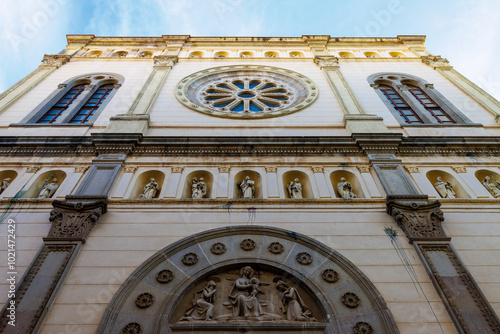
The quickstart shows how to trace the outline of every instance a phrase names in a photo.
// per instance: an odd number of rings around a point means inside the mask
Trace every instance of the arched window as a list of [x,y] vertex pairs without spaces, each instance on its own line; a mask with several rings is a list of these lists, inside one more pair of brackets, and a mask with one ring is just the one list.
[[449,101],[435,89],[432,84],[427,83],[426,81],[412,75],[397,73],[378,73],[369,77],[368,81],[399,122],[403,125],[452,125],[456,124],[473,123],[463,114]]
[[71,79],[59,85],[57,89],[30,113],[22,122],[42,125],[69,124],[89,124],[93,123],[105,106],[111,99],[124,80],[122,76],[117,74],[96,73],[79,76]]

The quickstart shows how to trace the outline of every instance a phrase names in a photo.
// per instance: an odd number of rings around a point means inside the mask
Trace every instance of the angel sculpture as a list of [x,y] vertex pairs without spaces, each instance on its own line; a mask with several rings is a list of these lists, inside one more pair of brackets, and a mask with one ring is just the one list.
[[296,321],[316,321],[316,319],[312,317],[312,315],[310,311],[303,301],[300,295],[296,289],[292,287],[289,287],[286,283],[280,280],[276,283],[276,287],[278,291],[283,292],[279,300],[279,307],[283,312],[286,316],[287,320]]
[[205,321],[209,321],[213,320],[214,302],[216,291],[216,283],[211,280],[204,289],[202,289],[196,293],[201,293],[200,297],[196,300],[192,306],[186,311],[184,315],[179,321],[193,321],[198,320]]

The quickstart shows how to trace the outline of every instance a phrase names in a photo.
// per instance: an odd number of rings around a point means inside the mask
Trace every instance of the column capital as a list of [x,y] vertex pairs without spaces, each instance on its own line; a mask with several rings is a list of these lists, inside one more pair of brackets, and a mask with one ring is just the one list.
[[222,173],[229,173],[230,171],[230,167],[228,166],[222,166],[218,167],[219,172]]
[[175,56],[163,55],[159,55],[154,57],[154,68],[160,68],[171,69],[177,62],[179,57]]
[[177,166],[175,167],[171,167],[172,174],[173,173],[182,173],[182,172],[184,168],[185,167],[181,167]]
[[137,169],[137,167],[126,166],[128,167],[124,167],[124,172],[127,173],[135,173],[135,172]]
[[323,173],[324,171],[324,167],[320,166],[312,166],[311,169],[312,169],[314,173]]
[[418,167],[412,166],[405,166],[404,168],[410,173],[419,173],[419,171]]
[[39,66],[44,67],[54,67],[58,68],[63,65],[70,61],[71,57],[70,55],[57,55],[59,54],[51,55],[45,54],[43,59],[42,60],[42,64]]
[[75,168],[74,166],[75,173],[84,173],[88,170],[90,166],[76,166]]
[[467,173],[467,171],[466,167],[462,166],[452,166],[454,167],[450,167],[457,173]]
[[321,69],[327,69],[325,70],[331,69],[335,69],[339,68],[339,58],[338,58],[334,56],[315,56],[314,61],[320,68]]
[[433,67],[435,69],[449,70],[453,68],[447,59],[440,56],[423,56],[422,58],[422,62],[429,66]]
[[265,169],[267,173],[276,173],[277,171],[277,167],[275,166],[266,166]]
[[370,167],[368,166],[357,166],[357,170],[358,169],[360,173],[370,173]]

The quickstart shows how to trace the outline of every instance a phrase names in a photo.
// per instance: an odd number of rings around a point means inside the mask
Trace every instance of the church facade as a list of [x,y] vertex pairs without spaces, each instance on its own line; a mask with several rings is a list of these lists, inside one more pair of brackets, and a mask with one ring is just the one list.
[[68,45],[59,54],[45,55],[40,66],[0,96],[0,200],[2,207],[2,265],[0,333],[331,333],[500,333],[500,102],[456,71],[447,59],[432,54],[424,48],[425,36],[399,36],[392,38],[339,38],[320,35],[296,37],[197,37],[174,35],[155,37],[99,37],[92,35],[67,35]]

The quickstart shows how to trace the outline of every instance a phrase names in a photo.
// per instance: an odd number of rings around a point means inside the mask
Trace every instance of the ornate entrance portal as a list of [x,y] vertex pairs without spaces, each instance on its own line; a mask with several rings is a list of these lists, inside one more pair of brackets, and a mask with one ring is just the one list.
[[131,275],[113,297],[101,321],[97,333],[242,333],[270,333],[274,332],[289,333],[399,333],[394,320],[384,301],[371,282],[351,263],[338,253],[308,237],[284,230],[262,226],[231,227],[207,231],[184,239],[167,247],[150,258]]

